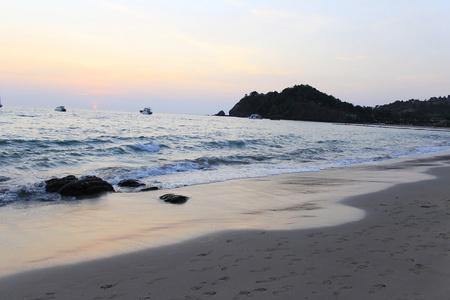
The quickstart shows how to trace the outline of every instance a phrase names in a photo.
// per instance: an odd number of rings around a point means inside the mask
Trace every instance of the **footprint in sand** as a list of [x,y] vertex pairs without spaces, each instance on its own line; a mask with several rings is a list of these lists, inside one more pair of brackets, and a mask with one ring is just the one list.
[[212,251],[208,251],[210,252],[202,253],[201,253],[196,256],[202,257],[206,256],[212,253]]
[[227,276],[220,278],[215,282],[211,284],[213,285],[218,285],[219,283],[229,281],[231,278]]
[[416,274],[420,274],[423,270],[427,268],[427,267],[422,264],[416,264],[415,266],[409,269],[411,271]]
[[276,295],[281,293],[286,292],[292,289],[294,287],[291,285],[285,285],[287,286],[283,286],[282,289],[283,290],[274,291],[272,294]]
[[157,278],[147,284],[150,285],[151,285],[158,281],[165,280],[169,279],[167,278],[169,277],[159,277],[161,278]]
[[390,269],[386,269],[384,273],[381,273],[378,275],[382,276],[386,276],[394,273],[394,271]]
[[104,285],[99,288],[104,289],[108,289],[113,287],[118,284],[106,284],[108,285]]
[[265,280],[259,280],[255,282],[257,283],[264,283],[277,281],[281,278],[277,277],[271,277]]
[[[383,289],[381,288],[386,288],[386,284],[384,284],[378,283],[380,284],[376,284],[372,286],[372,288]],[[371,289],[369,290],[369,294],[375,294],[376,292],[375,290]]]
[[256,270],[252,270],[249,272],[266,272],[271,270],[271,268],[269,267],[263,267],[262,269]]

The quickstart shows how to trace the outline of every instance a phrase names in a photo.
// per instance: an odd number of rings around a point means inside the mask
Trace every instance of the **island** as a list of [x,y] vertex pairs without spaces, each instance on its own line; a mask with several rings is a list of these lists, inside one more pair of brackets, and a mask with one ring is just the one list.
[[280,92],[275,91],[264,94],[254,91],[244,96],[229,112],[229,116],[240,117],[247,117],[253,114],[257,114],[264,118],[275,119],[329,122],[356,123],[375,123],[444,126],[450,126],[450,96],[440,97],[433,97],[427,100],[412,99],[405,101],[398,100],[389,104],[372,107],[356,105],[341,100],[331,95],[324,93],[309,85],[302,84],[287,88]]

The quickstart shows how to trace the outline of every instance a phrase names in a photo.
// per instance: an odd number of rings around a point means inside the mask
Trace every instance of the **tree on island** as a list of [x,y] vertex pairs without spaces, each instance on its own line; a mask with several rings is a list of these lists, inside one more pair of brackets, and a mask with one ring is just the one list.
[[297,85],[293,87],[284,89],[281,93],[276,92],[270,92],[265,94],[254,91],[244,97],[230,110],[229,115],[242,117],[257,113],[264,118],[295,120],[317,121],[332,122],[359,122],[364,121],[360,118],[370,116],[370,110],[366,108],[342,101],[334,97],[321,92],[309,85]]

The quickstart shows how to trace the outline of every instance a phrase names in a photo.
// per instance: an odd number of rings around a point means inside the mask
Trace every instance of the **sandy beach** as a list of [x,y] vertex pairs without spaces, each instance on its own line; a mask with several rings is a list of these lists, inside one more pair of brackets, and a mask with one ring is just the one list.
[[[450,155],[400,161],[326,170],[308,174],[294,174],[182,188],[175,191],[192,197],[185,206],[194,205],[196,198],[212,197],[228,199],[253,196],[257,200],[244,209],[248,214],[241,214],[243,219],[250,218],[250,225],[238,222],[230,228],[215,223],[209,231],[193,228],[198,237],[191,239],[191,233],[180,231],[179,236],[187,235],[183,241],[145,250],[67,265],[60,263],[56,267],[44,268],[0,277],[0,299],[278,299],[447,299],[450,292],[450,223]],[[296,206],[294,202],[259,210],[256,202],[267,199],[290,198],[295,194],[306,197],[308,201]]]

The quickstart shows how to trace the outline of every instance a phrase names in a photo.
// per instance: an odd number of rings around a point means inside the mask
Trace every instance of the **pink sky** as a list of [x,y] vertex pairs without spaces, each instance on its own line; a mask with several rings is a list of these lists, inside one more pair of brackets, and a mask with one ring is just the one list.
[[227,111],[247,93],[277,91],[298,84],[309,84],[344,101],[360,105],[369,106],[414,98],[423,99],[450,94],[450,43],[448,38],[450,29],[449,1],[366,1],[362,0],[324,1],[246,1],[242,0],[148,1],[78,1],[52,0],[40,1],[4,0],[0,4],[0,90],[3,105],[56,106],[90,108],[95,104],[100,109],[137,110],[147,106],[161,112],[211,114],[223,110]]

